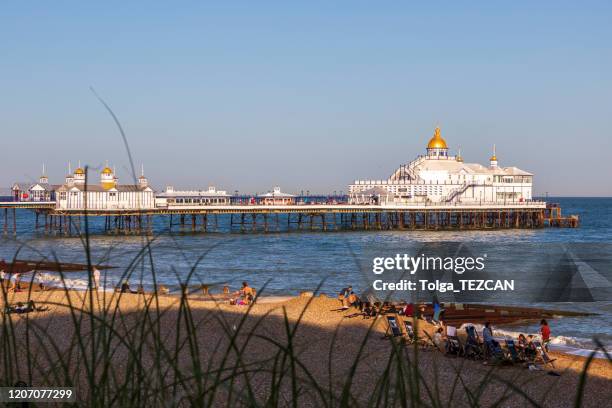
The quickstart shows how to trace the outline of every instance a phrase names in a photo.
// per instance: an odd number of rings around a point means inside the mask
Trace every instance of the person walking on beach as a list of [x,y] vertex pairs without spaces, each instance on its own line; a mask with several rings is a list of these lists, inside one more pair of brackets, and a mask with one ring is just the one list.
[[13,281],[13,291],[15,291],[16,292],[21,290],[20,286],[21,274],[18,272],[14,274],[13,275],[11,278]]
[[550,328],[547,321],[543,318],[540,323],[540,334],[542,339],[542,343],[545,350],[547,352],[549,351],[549,347],[551,332]]
[[100,286],[100,272],[97,268],[93,268],[93,274],[92,272],[93,278],[93,289],[98,290]]

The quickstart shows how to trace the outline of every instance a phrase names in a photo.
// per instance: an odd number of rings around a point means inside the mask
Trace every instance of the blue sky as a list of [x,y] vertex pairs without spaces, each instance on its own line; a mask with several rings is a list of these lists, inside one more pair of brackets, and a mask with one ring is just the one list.
[[142,163],[154,186],[205,187],[211,183],[231,191],[260,192],[279,184],[286,191],[340,192],[355,178],[383,178],[422,152],[437,123],[452,150],[460,146],[466,161],[486,162],[495,142],[500,165],[515,165],[535,173],[536,194],[612,196],[610,148],[612,136],[612,7],[609,2],[486,2],[418,4],[313,1],[307,2],[267,2],[155,3],[15,2],[2,4],[0,16],[0,186],[37,177],[44,161],[53,182],[64,178],[68,161],[86,163],[93,167],[115,163],[121,180],[130,181],[127,156],[116,126],[89,89],[92,85],[114,110],[125,128],[137,167]]

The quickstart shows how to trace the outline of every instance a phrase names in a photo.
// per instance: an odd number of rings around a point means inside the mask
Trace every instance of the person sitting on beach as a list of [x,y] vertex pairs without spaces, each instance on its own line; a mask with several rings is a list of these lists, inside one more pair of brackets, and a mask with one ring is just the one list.
[[526,337],[524,334],[520,333],[518,337],[517,343],[516,345],[519,351],[520,354],[521,352],[524,356],[525,354],[525,350],[526,350],[528,346],[528,342]]
[[547,321],[543,318],[540,323],[540,333],[542,340],[542,344],[546,352],[550,351],[549,350],[549,344],[551,340],[550,338],[551,334],[551,331]]
[[242,281],[242,287],[238,292],[239,297],[240,295],[240,300],[236,302],[236,304],[241,305],[247,305],[251,303],[254,298],[255,293],[254,289],[250,287],[246,281]]
[[129,283],[126,279],[122,284],[120,290],[121,293],[136,293],[136,291],[132,291],[130,287]]
[[524,351],[525,356],[527,360],[533,360],[535,359],[537,355],[537,351],[534,342],[533,344],[534,339],[534,335],[528,335],[526,341],[527,342]]
[[498,346],[499,344],[494,338],[492,332],[492,328],[490,324],[490,322],[486,322],[484,327],[483,330],[483,340],[486,346],[492,349]]
[[529,350],[531,346],[529,342],[523,333],[520,333],[516,345],[517,348],[519,353],[523,359],[527,359],[527,358],[529,354]]
[[374,306],[369,302],[362,302],[359,312],[354,313],[344,316],[346,318],[352,318],[356,317],[361,316],[365,319],[369,319],[371,317],[376,316],[376,310]]
[[426,320],[426,314],[425,316],[426,309],[425,305],[420,305],[418,311],[417,318],[422,320]]
[[352,291],[351,291],[348,297],[348,306],[351,307],[356,307],[360,309],[361,311],[362,307],[362,303],[359,297]]
[[348,285],[350,286],[343,288],[340,292],[338,296],[338,298],[342,303],[342,308],[344,309],[348,309],[349,307],[348,303],[348,299],[350,295],[352,292],[352,286]]
[[14,313],[21,314],[28,313],[36,311],[45,311],[50,309],[47,307],[37,307],[34,301],[30,299],[27,303],[19,302],[14,306],[8,306],[7,309],[8,313]]
[[405,307],[399,313],[407,317],[413,317],[414,313],[414,305],[411,303],[409,303],[405,305]]
[[368,319],[372,317],[376,317],[377,313],[378,313],[377,310],[376,305],[373,304],[369,302],[367,302],[364,307],[363,312],[364,319]]
[[444,329],[440,327],[441,328],[437,328],[435,332],[433,337],[433,341],[436,347],[441,351],[445,351],[446,349],[446,342],[444,334]]

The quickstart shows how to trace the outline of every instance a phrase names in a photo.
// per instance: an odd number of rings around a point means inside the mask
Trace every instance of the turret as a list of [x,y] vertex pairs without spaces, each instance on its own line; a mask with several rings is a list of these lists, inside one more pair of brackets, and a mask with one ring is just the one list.
[[107,190],[116,186],[116,178],[114,175],[113,171],[108,167],[108,162],[105,167],[102,171],[100,175],[100,183],[103,188]]
[[144,174],[144,165],[141,165],[141,175],[138,179],[138,186],[142,188],[144,188],[148,186],[148,181]]
[[68,166],[68,173],[65,179],[66,184],[72,184],[74,181],[74,177],[71,168],[71,164],[69,161]]
[[85,172],[81,165],[80,160],[77,168],[74,172],[73,178],[73,182],[77,184],[84,184],[85,182]]
[[434,136],[430,140],[428,144],[426,149],[428,157],[432,158],[447,157],[448,155],[448,147],[445,141],[441,136],[441,131],[439,127],[435,127]]
[[461,155],[461,148],[459,148],[458,151],[458,153],[455,158],[457,162],[462,162],[464,161]]
[[39,179],[39,183],[42,184],[48,184],[48,178],[46,174],[45,164],[43,162],[42,169],[42,173]]
[[496,154],[496,147],[494,143],[493,148],[493,154],[490,159],[490,167],[493,168],[497,168],[498,166],[498,164]]

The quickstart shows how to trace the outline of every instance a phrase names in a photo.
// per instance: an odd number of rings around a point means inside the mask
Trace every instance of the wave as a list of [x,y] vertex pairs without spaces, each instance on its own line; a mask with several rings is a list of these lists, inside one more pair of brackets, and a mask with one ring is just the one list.
[[89,285],[88,279],[82,278],[70,278],[62,277],[58,274],[44,273],[37,273],[33,281],[37,282],[42,283],[50,287],[58,287],[77,290],[86,290]]

